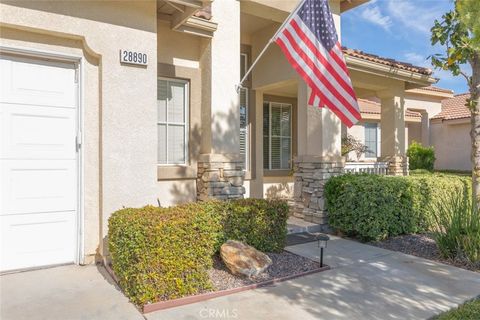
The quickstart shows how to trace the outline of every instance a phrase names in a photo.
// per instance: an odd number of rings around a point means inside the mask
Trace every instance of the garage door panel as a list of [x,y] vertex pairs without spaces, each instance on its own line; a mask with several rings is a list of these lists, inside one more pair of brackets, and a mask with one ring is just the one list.
[[77,101],[75,81],[75,66],[71,63],[63,63],[38,60],[34,60],[18,57],[0,58],[0,79],[1,101],[9,103],[45,105],[72,108],[76,108],[76,101]]
[[[2,235],[0,267],[0,270],[9,270],[53,264],[73,262],[74,258],[75,236],[75,232],[76,224],[74,211],[64,211],[66,212],[42,213],[23,215],[18,215],[0,216],[0,223]],[[49,233],[44,231],[49,229]]]
[[77,85],[75,81],[74,64],[6,56],[0,56],[0,233],[0,271],[74,262],[77,248],[78,164],[75,140],[77,129]]
[[2,148],[0,158],[9,159],[75,159],[76,155],[75,144],[74,144],[76,133],[76,110],[52,107],[16,105],[2,104],[3,114],[5,125],[4,133],[6,142]]
[[6,215],[31,213],[40,212],[51,212],[69,210],[75,210],[76,204],[76,162],[73,160],[64,161],[60,160],[31,161],[27,160],[11,160],[9,161],[4,161],[3,178],[3,200],[4,206],[2,214]]

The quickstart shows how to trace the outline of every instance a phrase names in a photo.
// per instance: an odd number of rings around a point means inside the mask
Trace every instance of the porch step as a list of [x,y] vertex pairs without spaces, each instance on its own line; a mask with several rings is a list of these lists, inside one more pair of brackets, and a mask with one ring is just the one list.
[[322,232],[322,226],[318,224],[312,223],[296,217],[290,216],[287,221],[287,234],[293,234],[306,232],[313,233],[318,232]]

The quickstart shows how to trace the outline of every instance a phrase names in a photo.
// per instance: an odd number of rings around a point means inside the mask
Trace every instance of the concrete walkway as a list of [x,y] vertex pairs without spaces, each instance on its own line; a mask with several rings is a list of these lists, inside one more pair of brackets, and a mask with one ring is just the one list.
[[[480,294],[480,274],[339,238],[333,237],[326,250],[325,262],[332,266],[332,270],[288,281],[268,287],[222,297],[203,302],[142,315],[116,287],[104,269],[93,266],[66,266],[0,276],[0,320],[42,319],[86,319],[120,319],[133,320],[146,318],[150,320],[215,319],[244,319],[249,320],[262,319],[329,319],[369,319],[426,319],[459,304]],[[289,251],[318,260],[318,245],[314,242],[288,247]]]
[[[372,320],[377,319],[425,319],[456,306],[464,301],[480,295],[480,274],[419,258],[374,247],[343,239],[332,237],[326,251],[325,262],[332,266],[332,270],[296,279],[265,288],[248,291],[203,302],[144,315],[150,320],[213,319],[303,319],[353,319],[357,320],[364,319]],[[308,257],[318,259],[318,250],[316,242],[286,248],[291,252]]]
[[110,278],[103,268],[94,266],[75,266],[71,265],[33,271],[10,274],[0,276],[0,320],[21,320],[25,319],[32,320],[42,319],[49,320],[88,320],[93,319],[110,320],[139,320],[144,318],[141,314],[115,286]]

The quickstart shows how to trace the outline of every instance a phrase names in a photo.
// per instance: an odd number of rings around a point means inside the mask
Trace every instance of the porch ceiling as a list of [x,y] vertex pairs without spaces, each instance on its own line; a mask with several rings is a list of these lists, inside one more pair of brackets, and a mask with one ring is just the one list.
[[269,88],[265,89],[264,93],[270,95],[282,96],[284,97],[295,98],[297,97],[298,87],[298,82],[297,80],[293,80],[291,81],[282,83],[277,86],[273,86]]

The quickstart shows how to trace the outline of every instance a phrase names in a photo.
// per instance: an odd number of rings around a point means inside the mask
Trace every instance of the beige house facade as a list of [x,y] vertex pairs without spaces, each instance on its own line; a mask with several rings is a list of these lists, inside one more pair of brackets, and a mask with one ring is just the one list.
[[[453,91],[432,86],[427,87],[411,89],[405,91],[405,124],[406,149],[414,141],[418,142],[425,146],[432,146],[434,140],[439,141],[437,132],[434,132],[431,123],[433,118],[442,112],[442,101],[453,97]],[[377,162],[381,156],[381,105],[378,98],[371,97],[366,99],[359,99],[360,110],[362,116],[362,120],[351,128],[344,128],[343,132],[343,136],[350,135],[368,147],[368,151],[359,157],[353,152],[349,153],[347,157],[347,161],[360,162]]]
[[[64,263],[86,264],[106,255],[105,241],[110,213],[123,207],[137,207],[149,204],[165,206],[210,198],[229,199],[244,197],[286,197],[290,199],[292,214],[326,226],[327,219],[323,197],[323,185],[330,177],[344,172],[345,160],[341,155],[342,123],[331,111],[308,106],[309,89],[290,66],[279,49],[272,45],[258,64],[239,93],[235,90],[239,80],[298,1],[250,0],[67,1],[7,1],[0,2],[1,102],[2,142],[0,158],[2,168],[1,195],[2,260],[1,271]],[[355,90],[360,99],[375,98],[380,108],[380,159],[387,162],[390,174],[407,174],[405,152],[408,140],[409,115],[409,97],[412,91],[436,83],[429,70],[345,49],[345,56]],[[331,0],[330,5],[339,34],[341,30],[340,14],[367,1]]]
[[432,145],[434,146],[436,156],[435,169],[439,170],[472,171],[471,150],[471,139],[470,135],[471,127],[471,114],[466,106],[466,99],[470,97],[468,93],[456,95],[448,99],[442,100],[442,111],[431,120],[431,129]]

